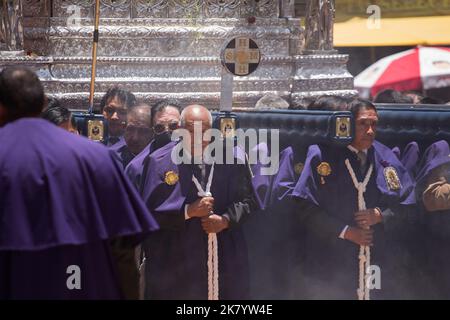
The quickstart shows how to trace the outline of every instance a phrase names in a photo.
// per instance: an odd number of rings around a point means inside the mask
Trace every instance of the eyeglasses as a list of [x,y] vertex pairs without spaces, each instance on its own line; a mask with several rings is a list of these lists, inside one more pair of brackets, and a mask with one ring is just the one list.
[[111,106],[105,106],[104,109],[103,109],[106,114],[110,117],[114,115],[114,113],[118,113],[116,114],[120,117],[125,117],[127,114],[127,109],[123,108],[119,108]]
[[178,129],[178,122],[172,121],[174,122],[164,123],[159,123],[153,126],[153,130],[155,134],[160,134],[166,131],[173,131],[177,129]]

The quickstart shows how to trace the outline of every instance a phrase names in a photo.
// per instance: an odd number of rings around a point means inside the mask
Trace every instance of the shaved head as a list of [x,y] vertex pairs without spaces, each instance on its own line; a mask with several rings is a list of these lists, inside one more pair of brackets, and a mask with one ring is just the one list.
[[188,121],[189,122],[199,121],[204,122],[209,122],[209,125],[211,128],[212,124],[212,117],[210,111],[205,107],[201,105],[195,104],[188,106],[184,108],[181,114],[180,121],[180,125],[181,127],[185,127]]
[[211,129],[212,125],[212,117],[210,111],[205,107],[201,105],[194,104],[190,105],[183,109],[180,119],[180,126],[185,129],[189,131],[190,135],[190,142],[189,146],[185,146],[190,148],[190,153],[196,157],[202,156],[198,152],[204,153],[203,152],[210,142],[209,139],[203,140],[204,134],[207,130]]

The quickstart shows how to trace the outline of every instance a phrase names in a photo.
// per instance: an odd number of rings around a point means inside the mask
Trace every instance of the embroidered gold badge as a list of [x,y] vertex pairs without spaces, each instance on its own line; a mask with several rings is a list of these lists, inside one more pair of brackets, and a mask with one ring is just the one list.
[[178,182],[179,178],[178,174],[173,171],[169,171],[165,173],[165,180],[164,180],[167,185],[174,185]]
[[331,168],[330,164],[326,162],[321,162],[317,168],[317,170],[318,174],[322,176],[326,176],[330,175],[332,171]]
[[321,162],[317,168],[317,171],[318,173],[321,177],[321,184],[325,184],[325,180],[324,177],[329,176],[331,173],[332,172],[330,164],[326,162]]
[[389,167],[384,168],[384,170],[383,171],[387,186],[388,186],[389,190],[395,191],[400,189],[401,188],[401,184],[397,173],[394,167],[389,166]]

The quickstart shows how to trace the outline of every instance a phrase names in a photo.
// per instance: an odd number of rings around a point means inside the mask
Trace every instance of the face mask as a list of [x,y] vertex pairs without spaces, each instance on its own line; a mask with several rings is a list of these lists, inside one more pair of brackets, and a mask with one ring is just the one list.
[[171,132],[167,131],[164,132],[160,134],[154,136],[154,143],[155,149],[158,149],[164,146],[170,142],[171,142]]

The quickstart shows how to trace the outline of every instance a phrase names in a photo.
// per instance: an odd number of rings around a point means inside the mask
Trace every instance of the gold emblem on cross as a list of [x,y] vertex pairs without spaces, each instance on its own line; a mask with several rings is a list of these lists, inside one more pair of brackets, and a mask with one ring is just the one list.
[[224,56],[225,64],[230,64],[234,65],[234,74],[236,75],[243,76],[247,75],[253,71],[250,67],[250,64],[259,64],[260,58],[260,52],[256,45],[256,44],[252,46],[257,48],[252,48],[251,42],[255,43],[248,38],[242,37],[235,39],[235,47],[233,48],[228,47],[225,49]]

